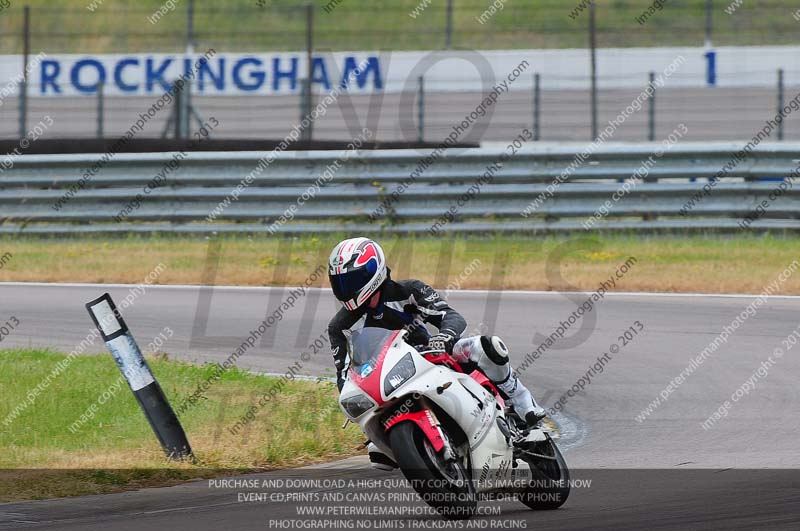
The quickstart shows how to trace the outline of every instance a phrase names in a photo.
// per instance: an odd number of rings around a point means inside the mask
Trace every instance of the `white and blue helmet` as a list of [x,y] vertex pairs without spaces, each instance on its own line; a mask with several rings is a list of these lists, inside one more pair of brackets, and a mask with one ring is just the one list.
[[385,255],[381,247],[373,240],[363,237],[357,237],[344,240],[335,246],[329,258],[329,279],[334,295],[349,311],[354,311],[370,299],[380,288],[388,277]]

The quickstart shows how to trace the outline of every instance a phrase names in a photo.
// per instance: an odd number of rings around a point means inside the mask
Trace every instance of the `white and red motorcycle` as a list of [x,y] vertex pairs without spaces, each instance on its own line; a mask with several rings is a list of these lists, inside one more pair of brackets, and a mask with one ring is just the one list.
[[418,350],[404,341],[405,331],[366,327],[352,333],[349,342],[350,369],[339,399],[341,409],[378,448],[394,460],[422,499],[446,518],[457,519],[469,518],[475,513],[479,494],[490,493],[512,494],[531,509],[556,509],[566,501],[570,489],[568,468],[548,429],[541,425],[529,430],[510,408],[506,410],[502,396],[484,374],[477,370],[469,374],[450,356],[443,352]]

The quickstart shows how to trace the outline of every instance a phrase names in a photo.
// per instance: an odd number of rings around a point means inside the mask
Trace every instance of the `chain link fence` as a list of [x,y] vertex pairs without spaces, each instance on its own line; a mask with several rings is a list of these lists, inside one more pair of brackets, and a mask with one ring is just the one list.
[[[29,5],[29,54],[182,52],[214,49],[219,52],[304,51],[310,42],[316,54],[329,51],[550,48],[588,47],[589,0],[527,2],[508,0],[319,0],[310,4],[273,0],[202,2],[183,0],[124,2],[114,0],[32,1],[23,3],[7,0],[8,6],[0,10],[0,54],[20,54],[23,50],[23,6]],[[747,0],[730,13],[729,4],[714,0],[669,0],[656,2],[595,1],[597,47],[700,45],[712,39],[715,45],[795,43],[800,17],[790,2]],[[800,72],[788,67],[781,85],[776,71],[759,72],[764,79],[775,79],[773,87],[664,88],[645,108],[636,112],[615,132],[614,140],[658,140],[680,123],[688,125],[690,140],[741,140],[749,138],[780,105],[794,97],[800,85]],[[453,83],[454,91],[425,90],[424,83],[410,94],[353,95],[336,103],[313,125],[314,140],[339,140],[366,125],[375,131],[377,141],[440,141],[483,97]],[[122,134],[154,98],[111,94],[64,95],[57,97],[38,97],[42,81],[34,76],[27,82],[27,101],[22,100],[17,89],[0,94],[0,139],[15,139],[45,115],[55,122],[46,133],[48,138],[112,136]],[[502,97],[491,114],[477,120],[476,126],[486,127],[481,141],[509,141],[525,128],[533,130],[538,141],[591,140],[591,93],[585,89],[563,90],[563,76],[556,71],[538,71],[535,64],[526,76],[540,75],[539,90],[513,90]],[[190,133],[211,115],[221,123],[213,134],[220,138],[284,138],[310,107],[301,91],[289,95],[193,96]],[[601,126],[630,104],[640,90],[612,88],[618,80],[599,69],[596,116]],[[170,109],[149,123],[142,137],[171,136]],[[798,138],[800,122],[791,115],[782,124],[785,139]],[[640,16],[650,8],[652,13],[643,24]],[[326,95],[315,88],[313,102]],[[649,81],[644,78],[633,83],[644,88]],[[589,86],[589,71],[581,80]]]
[[[731,2],[722,0],[658,0],[651,2],[639,0],[502,0],[316,0],[308,4],[313,17],[314,47],[320,50],[429,50],[446,49],[584,48],[588,46],[588,5],[595,3],[598,47],[665,46],[699,46],[710,37],[716,46],[783,44],[796,44],[800,18],[800,6],[786,0],[747,0],[731,11]],[[221,51],[304,50],[309,21],[306,3],[295,0],[225,0],[211,3],[186,0],[141,0],[134,3],[118,0],[3,0],[9,6],[0,10],[0,55],[22,52],[23,6],[31,6],[31,47],[54,53],[176,52],[185,50],[188,42],[198,49],[214,48]]]
[[[779,108],[777,80],[775,88],[664,88],[656,91],[654,98],[629,114],[613,134],[612,141],[660,141],[682,122],[688,129],[687,141],[747,140],[762,128],[766,120],[774,117]],[[483,98],[483,94],[466,92],[452,93],[433,92],[404,98],[404,94],[352,95],[328,107],[326,114],[314,121],[313,139],[345,141],[366,127],[373,131],[377,142],[442,142],[454,126],[461,122]],[[538,98],[533,91],[514,91],[501,96],[493,110],[473,123],[472,130],[483,130],[480,142],[508,142],[525,129],[535,133],[538,141],[590,141],[592,137],[590,122],[590,94],[588,90],[549,90],[547,84],[555,81],[542,73]],[[189,118],[189,136],[213,116],[219,123],[212,133],[218,139],[284,139],[302,118],[305,107],[303,96],[299,93],[294,95],[250,96],[193,96],[191,102],[194,112]],[[29,98],[26,130],[49,115],[54,124],[45,132],[44,138],[112,138],[123,134],[153,104],[154,98],[142,96],[96,96]],[[597,98],[600,129],[630,106],[641,92],[636,89],[600,89]],[[138,136],[142,138],[174,137],[174,115],[176,108],[174,103],[158,113]],[[20,109],[19,98],[9,98],[0,108],[0,139],[18,139]],[[800,120],[793,111],[772,134],[770,140],[800,140]],[[799,83],[784,88],[783,107],[800,93]],[[642,91],[646,86],[648,80],[642,79]],[[793,78],[800,80],[800,71]]]

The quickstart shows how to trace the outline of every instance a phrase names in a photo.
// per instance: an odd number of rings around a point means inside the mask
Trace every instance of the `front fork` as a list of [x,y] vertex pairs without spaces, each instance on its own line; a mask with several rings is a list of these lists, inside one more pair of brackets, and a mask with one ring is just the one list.
[[400,422],[414,422],[419,427],[430,442],[436,452],[441,451],[444,459],[448,462],[458,460],[459,456],[453,447],[450,438],[443,429],[431,403],[424,396],[419,399],[419,403],[421,407],[420,411],[407,412],[393,417],[385,426],[385,431],[387,431]]
[[442,428],[441,424],[432,407],[428,400],[424,396],[420,400],[421,406],[427,411],[434,427],[439,433],[439,435],[444,443],[442,449],[442,455],[446,462],[457,461],[459,457],[453,448],[450,438]]

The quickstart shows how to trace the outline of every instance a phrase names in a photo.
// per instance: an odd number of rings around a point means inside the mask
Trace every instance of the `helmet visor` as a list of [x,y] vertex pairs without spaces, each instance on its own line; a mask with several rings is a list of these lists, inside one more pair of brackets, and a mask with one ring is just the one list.
[[374,275],[374,272],[370,272],[365,268],[361,268],[356,270],[336,275],[329,275],[330,283],[335,296],[340,302],[345,302],[355,298],[360,290],[364,288],[370,281]]

